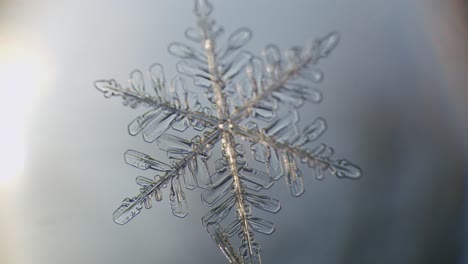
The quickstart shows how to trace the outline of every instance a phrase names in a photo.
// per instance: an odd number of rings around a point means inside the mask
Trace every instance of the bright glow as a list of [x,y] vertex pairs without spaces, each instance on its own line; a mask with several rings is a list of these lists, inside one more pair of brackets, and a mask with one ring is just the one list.
[[0,95],[2,99],[0,103],[0,119],[2,123],[0,131],[0,164],[2,164],[0,171],[0,182],[17,175],[24,169],[26,157],[25,135],[28,118],[33,107],[34,100],[39,91],[48,77],[48,66],[43,59],[44,54],[38,50],[21,44],[23,42],[15,43],[2,43],[0,49]]

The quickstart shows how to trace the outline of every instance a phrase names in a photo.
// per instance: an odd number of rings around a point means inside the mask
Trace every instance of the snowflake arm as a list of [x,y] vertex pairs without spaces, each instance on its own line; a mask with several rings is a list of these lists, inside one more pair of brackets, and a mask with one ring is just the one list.
[[[130,134],[135,135],[142,131],[155,119],[161,118],[165,119],[163,113],[170,114],[165,117],[172,121],[181,120],[186,123],[189,119],[192,125],[203,124],[203,125],[216,126],[220,123],[219,119],[211,115],[209,109],[201,107],[196,94],[187,90],[186,85],[183,79],[177,77],[172,80],[170,88],[166,90],[162,71],[162,67],[158,64],[155,64],[150,67],[154,89],[156,95],[152,95],[145,90],[143,75],[140,71],[136,70],[131,74],[129,79],[130,87],[124,88],[113,79],[107,80],[100,80],[95,82],[95,87],[104,94],[106,98],[117,96],[122,97],[124,104],[134,108],[141,105],[152,109],[143,115],[134,120],[129,126],[129,130]],[[185,130],[188,126],[188,122],[178,130]],[[148,137],[148,141],[153,142],[157,137]],[[161,74],[154,74],[157,70]]]
[[[225,196],[229,192],[233,192],[232,199],[236,208],[237,219],[233,224],[234,233],[239,231],[242,242],[239,251],[244,263],[260,263],[260,248],[253,238],[254,225],[262,220],[251,217],[251,209],[246,203],[246,196],[245,185],[250,184],[262,186],[255,181],[260,179],[254,173],[250,179],[240,174],[242,170],[249,171],[243,167],[239,159],[242,158],[231,130],[232,126],[230,122],[230,109],[225,90],[235,77],[243,70],[244,66],[251,58],[250,54],[241,52],[233,59],[222,60],[228,55],[241,48],[251,37],[251,32],[246,29],[240,29],[234,32],[228,39],[227,47],[221,50],[217,50],[216,40],[219,30],[214,27],[215,23],[209,16],[212,10],[210,4],[206,1],[197,1],[194,12],[198,20],[198,34],[193,39],[202,45],[202,54],[182,43],[174,43],[169,46],[169,52],[183,60],[178,65],[178,71],[193,78],[195,85],[202,86],[217,112],[218,119],[224,121],[217,126],[221,133],[222,151],[224,159],[230,173],[214,184],[202,194],[202,199],[207,205],[212,205]],[[230,247],[220,246],[219,241],[228,241],[212,236],[225,254],[229,259],[231,254],[226,254],[229,250],[223,250]],[[234,260],[238,257],[234,255]],[[221,233],[222,237],[226,236]]]
[[[180,176],[183,175],[186,187],[189,189],[195,188],[195,185],[184,170],[187,166],[194,179],[199,179],[204,176],[199,174],[196,167],[198,167],[197,160],[198,155],[206,156],[211,147],[219,140],[220,132],[215,130],[207,136],[205,140],[194,145],[193,151],[185,150],[187,153],[179,159],[171,166],[156,160],[146,154],[132,150],[128,150],[125,154],[126,161],[130,165],[144,170],[151,169],[164,172],[162,176],[156,175],[154,180],[139,176],[136,178],[136,182],[142,187],[139,194],[132,198],[128,198],[124,199],[121,206],[114,212],[113,217],[115,222],[122,225],[129,221],[139,214],[143,206],[147,209],[152,207],[151,199],[154,198],[157,202],[162,200],[161,188],[166,186],[171,181],[171,205],[174,215],[182,217],[187,215],[185,195],[180,185]],[[172,152],[177,152],[177,147],[172,145]]]
[[[307,82],[318,83],[322,81],[323,77],[323,73],[318,69],[306,72],[311,65],[316,65],[320,59],[327,57],[337,45],[339,41],[339,33],[333,32],[320,39],[315,41],[313,45],[307,45],[303,49],[296,47],[289,50],[286,63],[281,56],[278,48],[273,45],[269,45],[264,49],[263,53],[266,63],[266,67],[259,63],[251,63],[247,69],[247,76],[249,88],[249,99],[231,115],[233,122],[239,121],[252,113],[252,108],[267,99],[271,96],[277,100],[285,102],[289,100],[304,100],[303,95],[310,88],[299,84],[292,84],[288,86],[288,83],[300,77],[304,78]],[[264,79],[255,77],[253,73],[255,68],[257,72],[263,73],[264,71],[268,76]],[[311,99],[317,103],[321,101],[321,95],[317,94]],[[287,69],[283,69],[283,64],[287,64]],[[318,93],[315,89],[313,92]]]
[[[260,132],[254,127],[247,129],[246,127],[236,126],[233,130],[234,134],[252,143],[251,148],[253,152],[255,159],[261,162],[267,162],[268,167],[271,167],[271,155],[270,148],[277,153],[285,153],[292,156],[296,159],[299,159],[310,167],[316,169],[316,178],[323,179],[321,171],[327,170],[332,174],[341,178],[345,177],[347,178],[356,179],[361,176],[361,172],[360,168],[345,159],[337,160],[330,159],[333,154],[333,149],[325,144],[321,144],[311,149],[306,149],[301,146],[307,143],[316,140],[325,130],[324,119],[318,118],[309,125],[305,127],[301,137],[297,137],[294,142],[283,142],[274,137],[267,134],[264,131]],[[283,164],[283,167],[287,167],[287,164]],[[262,143],[263,147],[257,145]],[[277,163],[278,159],[272,162]],[[279,154],[273,154],[277,156]]]

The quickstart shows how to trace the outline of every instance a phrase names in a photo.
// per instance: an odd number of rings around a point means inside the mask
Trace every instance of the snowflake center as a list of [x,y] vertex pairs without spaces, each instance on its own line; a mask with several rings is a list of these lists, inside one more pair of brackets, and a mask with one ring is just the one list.
[[231,120],[226,120],[218,124],[218,129],[222,131],[231,131],[234,127],[234,125]]

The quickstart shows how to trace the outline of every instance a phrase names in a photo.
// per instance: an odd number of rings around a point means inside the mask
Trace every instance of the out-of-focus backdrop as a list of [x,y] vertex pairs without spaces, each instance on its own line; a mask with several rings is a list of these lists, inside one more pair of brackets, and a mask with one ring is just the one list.
[[[274,235],[258,237],[263,249],[263,263],[318,263],[323,264],[356,263],[426,264],[431,263],[467,263],[467,211],[465,193],[468,98],[468,42],[467,5],[461,0],[381,0],[225,1],[215,0],[214,18],[229,32],[241,26],[247,26],[255,32],[248,49],[257,54],[266,44],[275,43],[283,49],[302,44],[308,37],[321,36],[332,30],[341,31],[342,41],[331,57],[321,64],[327,78],[321,86],[325,99],[321,105],[307,105],[303,112],[303,122],[320,115],[328,120],[328,133],[320,140],[336,148],[336,157],[345,157],[362,166],[364,176],[359,181],[341,180],[330,176],[319,182],[304,168],[306,191],[299,199],[290,197],[283,182],[278,182],[268,193],[282,200],[282,211],[269,217],[278,227]],[[167,44],[183,40],[183,30],[194,23],[191,1],[113,1],[3,0],[0,4],[0,119],[0,263],[43,264],[114,263],[221,263],[226,262],[198,220],[209,210],[199,203],[199,192],[189,192],[190,215],[183,219],[173,217],[166,199],[149,210],[145,210],[125,227],[112,223],[112,212],[124,198],[136,194],[135,175],[151,175],[125,165],[122,153],[129,147],[162,156],[155,147],[127,134],[126,125],[142,111],[123,107],[118,99],[107,100],[92,86],[96,79],[115,78],[123,84],[133,68],[146,69],[153,61],[165,64],[167,76],[175,75],[175,59],[167,54]]]

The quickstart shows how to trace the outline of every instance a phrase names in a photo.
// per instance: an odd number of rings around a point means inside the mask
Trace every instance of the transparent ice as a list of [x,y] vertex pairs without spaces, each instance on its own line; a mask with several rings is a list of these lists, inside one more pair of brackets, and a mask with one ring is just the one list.
[[[129,124],[128,130],[131,135],[141,134],[145,142],[154,143],[168,154],[168,161],[157,160],[146,154],[135,150],[125,151],[125,162],[141,170],[155,170],[154,179],[139,176],[135,179],[140,188],[138,195],[124,199],[121,205],[113,214],[114,221],[119,224],[126,224],[143,210],[162,200],[162,189],[169,187],[169,200],[173,214],[184,218],[188,213],[186,190],[202,188],[201,201],[212,208],[202,219],[202,224],[227,258],[232,263],[261,263],[261,247],[254,237],[255,233],[270,234],[274,232],[274,224],[268,220],[253,216],[256,209],[274,213],[280,211],[280,202],[275,198],[257,193],[271,186],[283,176],[292,196],[300,196],[304,191],[303,174],[300,169],[299,162],[309,166],[317,179],[323,179],[325,171],[341,178],[359,178],[362,174],[360,168],[345,159],[333,159],[333,148],[323,144],[311,146],[327,129],[326,121],[320,116],[301,128],[298,110],[305,102],[320,103],[323,95],[315,86],[323,80],[323,73],[316,65],[330,54],[339,42],[339,35],[333,32],[302,47],[294,47],[282,54],[275,45],[267,45],[259,58],[241,49],[252,38],[252,32],[246,28],[241,28],[233,32],[224,44],[220,45],[224,30],[210,17],[212,6],[207,0],[196,0],[194,11],[197,21],[196,27],[187,29],[184,36],[197,45],[198,49],[183,43],[173,43],[169,45],[169,53],[181,59],[176,66],[180,75],[167,82],[161,64],[154,64],[149,68],[150,85],[146,84],[143,72],[136,70],[131,73],[128,87],[123,87],[114,80],[98,80],[94,85],[107,97],[119,96],[131,109],[141,105],[149,110]],[[255,161],[265,165],[262,171],[247,163],[246,145]],[[180,134],[190,128],[198,134],[191,138],[183,138]],[[221,146],[221,155],[217,157],[210,152],[216,146]],[[239,237],[239,249],[235,250],[231,237]],[[198,97],[203,93],[210,104],[204,106]],[[223,223],[229,214],[235,215],[233,223]],[[188,85],[184,77],[192,78],[193,85]]]

